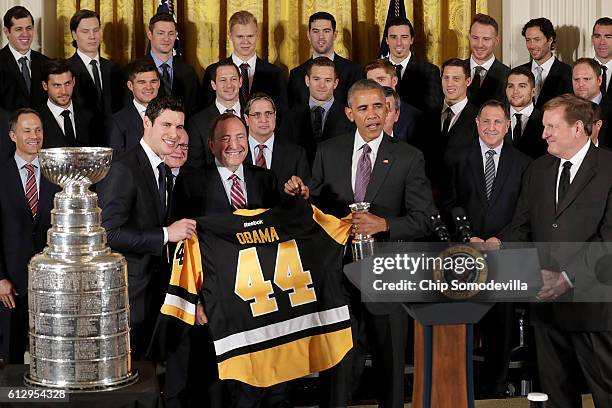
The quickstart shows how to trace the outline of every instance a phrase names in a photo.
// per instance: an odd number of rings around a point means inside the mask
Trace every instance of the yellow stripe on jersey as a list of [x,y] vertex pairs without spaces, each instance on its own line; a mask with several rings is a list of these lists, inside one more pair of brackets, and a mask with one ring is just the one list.
[[[182,288],[191,294],[197,295],[201,289],[203,284],[203,276],[201,254],[198,239],[196,233],[188,240],[183,240],[178,244],[175,252],[170,280],[170,285]],[[186,300],[167,293],[161,309],[161,313],[175,317],[191,325],[195,324],[195,305]]]
[[348,239],[350,233],[351,227],[350,223],[323,212],[313,205],[312,204],[313,214],[313,219],[323,228],[326,233],[340,245],[345,245]]
[[254,216],[259,215],[266,211],[268,211],[268,209],[238,209],[233,212],[234,215],[247,216]]
[[346,354],[353,347],[350,327],[332,332],[308,337],[266,349],[233,357],[218,363],[219,378],[223,380],[228,379],[234,379],[258,387],[267,387],[307,375],[311,373],[326,370],[339,363]]

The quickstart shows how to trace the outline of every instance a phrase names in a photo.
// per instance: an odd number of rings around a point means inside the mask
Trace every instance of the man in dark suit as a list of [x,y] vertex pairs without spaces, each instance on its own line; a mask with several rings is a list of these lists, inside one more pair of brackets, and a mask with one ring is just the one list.
[[602,71],[602,78],[601,91],[604,97],[608,102],[612,102],[612,89],[610,86],[610,80],[612,77],[612,18],[608,17],[601,17],[594,24],[591,38],[595,54],[594,60],[601,65]]
[[[559,298],[571,301],[575,293],[573,287],[579,288],[590,271],[589,266],[598,263],[600,243],[612,241],[610,221],[612,217],[612,153],[594,146],[589,140],[590,126],[592,122],[592,108],[589,102],[571,95],[563,95],[549,101],[543,108],[544,137],[548,144],[548,154],[535,161],[527,172],[512,224],[512,240],[519,241],[566,243],[581,243],[576,247],[566,245],[541,256],[543,285],[537,296],[540,300],[549,301]],[[612,306],[608,303],[561,303],[543,302],[532,306],[531,312],[532,323],[535,327],[535,335],[541,387],[548,394],[550,404],[555,407],[581,407],[581,378],[583,375],[597,407],[612,407]]]
[[405,101],[425,113],[427,117],[438,117],[443,104],[443,95],[440,83],[440,71],[438,67],[424,60],[419,59],[411,53],[411,46],[414,40],[415,31],[411,22],[403,17],[397,17],[389,20],[386,41],[390,49],[389,60],[395,67],[398,74],[399,82],[396,90]]
[[209,133],[210,127],[215,118],[223,113],[231,113],[241,117],[242,113],[241,104],[239,100],[239,92],[241,88],[242,80],[239,70],[230,58],[218,62],[214,67],[210,67],[212,78],[210,85],[214,91],[215,98],[213,103],[203,110],[195,114],[187,123],[187,130],[190,137],[190,147],[187,164],[188,168],[196,168],[214,164],[214,158],[209,149]]
[[53,206],[53,197],[60,189],[41,175],[38,153],[43,143],[43,129],[38,113],[30,108],[21,108],[14,112],[10,120],[10,137],[16,147],[16,153],[10,157],[3,158],[0,166],[4,181],[0,185],[0,281],[0,361],[13,364],[22,364],[27,341],[28,325],[28,312],[27,289],[28,273],[27,266],[31,257],[42,250],[46,243],[46,235],[50,225],[50,213]]
[[38,108],[43,105],[46,100],[46,96],[40,84],[42,77],[42,69],[48,58],[30,48],[34,34],[34,21],[32,15],[25,7],[16,6],[11,8],[5,13],[3,21],[4,26],[3,30],[8,40],[8,44],[0,50],[0,106],[9,112],[22,107]]
[[468,98],[472,104],[479,108],[487,101],[492,99],[503,102],[505,98],[505,81],[510,70],[511,69],[495,58],[494,51],[499,43],[498,30],[499,29],[497,21],[493,18],[485,14],[478,13],[473,19],[469,34],[471,57],[464,62],[470,66],[471,81],[468,91]]
[[148,104],[145,116],[143,137],[136,147],[114,159],[108,174],[97,186],[102,212],[102,225],[106,229],[110,247],[125,256],[128,264],[128,274],[132,357],[137,360],[143,358],[152,335],[154,324],[159,313],[169,278],[167,243],[189,238],[195,231],[195,220],[181,219],[169,225],[168,220],[168,208],[171,201],[172,182],[169,169],[163,162],[165,156],[172,153],[178,144],[178,133],[183,132],[184,116],[182,103],[177,98],[164,96],[156,98]]
[[72,97],[75,81],[72,70],[64,60],[49,60],[45,69],[42,85],[44,89],[48,94],[48,101],[39,110],[45,133],[44,148],[75,146],[103,146],[103,138],[99,120],[94,113],[73,104]]
[[[231,56],[218,62],[233,62],[239,69],[241,80],[241,85],[239,95],[240,101],[243,107],[251,94],[259,92],[265,92],[271,96],[282,115],[288,108],[287,91],[283,73],[278,67],[256,56],[256,48],[258,36],[257,20],[253,14],[244,9],[233,14],[229,20],[230,39],[232,43],[233,49]],[[217,63],[206,68],[202,82],[203,95],[201,99],[204,107],[210,106],[215,101],[215,91],[210,84],[214,79],[214,74]]]
[[506,81],[506,95],[509,106],[509,115],[511,119],[511,126],[506,136],[505,141],[524,153],[535,159],[536,158],[546,154],[547,146],[542,137],[543,126],[542,125],[542,119],[540,110],[534,107],[533,100],[535,93],[535,79],[532,72],[525,67],[515,67],[510,72]]
[[604,97],[601,91],[601,86],[603,82],[601,65],[591,58],[580,58],[574,62],[572,69],[572,81],[574,94],[583,99],[590,101],[591,103],[600,107],[600,115],[602,119],[602,124],[598,134],[598,141],[603,146],[612,147],[612,123],[610,123],[612,119],[612,101]]
[[9,128],[8,124],[9,120],[9,114],[4,109],[0,108],[0,160],[5,158],[14,153],[14,144],[10,140],[8,133]]
[[[308,31],[307,35],[313,51],[312,59],[320,57],[326,57],[334,63],[336,70],[338,80],[338,84],[334,92],[334,98],[340,102],[343,107],[347,103],[347,93],[351,85],[363,77],[362,70],[360,65],[337,54],[334,50],[334,42],[337,36],[336,23],[334,16],[326,12],[316,12],[309,17]],[[289,102],[291,107],[297,106],[301,106],[309,100],[309,92],[305,83],[310,60],[308,60],[291,70],[289,75],[288,86]]]
[[[209,139],[209,149],[214,156],[214,163],[198,169],[190,169],[179,176],[174,194],[173,218],[186,217],[193,218],[206,215],[228,213],[241,208],[270,208],[280,201],[277,179],[272,171],[245,162],[249,149],[246,125],[240,117],[228,112],[218,116],[212,121]],[[216,370],[214,351],[210,350],[211,336],[205,332],[206,327],[198,327],[206,322],[203,306],[199,303],[197,310],[196,327],[191,328],[188,335],[183,335],[176,350],[172,350],[168,360],[168,378],[173,378],[169,395],[169,406],[174,406],[174,400],[205,399],[201,388],[206,387],[211,405],[224,406],[219,398],[211,397],[217,392],[215,388]],[[232,406],[251,407],[259,406],[262,397],[268,397],[268,406],[277,407],[286,406],[286,384],[281,384],[267,389],[255,387],[236,381],[227,382],[233,402]],[[192,365],[196,366],[198,377],[212,374],[202,372],[201,366],[206,367],[210,365],[215,372],[214,378],[203,381],[195,381],[187,375]],[[197,383],[196,389],[189,390],[187,383]],[[198,347],[190,347],[194,343]]]
[[[372,235],[375,239],[385,241],[412,240],[429,234],[428,217],[435,212],[429,182],[425,176],[423,156],[417,149],[385,134],[383,128],[387,108],[383,88],[374,81],[365,79],[357,82],[349,91],[349,106],[346,113],[358,128],[355,133],[334,138],[322,143],[315,159],[310,187],[306,186],[298,177],[292,177],[285,185],[285,191],[289,194],[310,197],[319,208],[338,217],[347,216],[350,203],[366,201],[370,203],[370,213],[353,214],[352,220],[354,232]],[[365,323],[371,334],[370,340],[377,377],[380,381],[377,388],[378,400],[381,406],[402,407],[404,399],[404,361],[407,337],[408,316],[399,304],[366,303],[364,310],[358,294],[353,293],[350,301],[352,318],[365,317],[362,321],[353,321],[354,325]],[[332,394],[328,402],[330,406],[347,406],[350,376],[362,371],[362,365],[358,363],[351,367],[351,359],[360,360],[357,350],[353,350],[338,367],[332,369]],[[351,292],[350,284],[346,281],[345,289]],[[359,343],[354,338],[354,346]]]
[[326,57],[318,57],[309,61],[309,66],[306,72],[305,85],[310,93],[307,101],[296,104],[288,113],[287,120],[282,123],[281,133],[306,150],[309,163],[313,162],[317,147],[321,142],[330,138],[347,133],[354,128],[345,115],[343,102],[335,97],[334,91],[338,85],[338,78],[335,64]]
[[147,34],[148,39],[150,43],[150,52],[147,56],[152,60],[158,69],[161,80],[160,95],[172,95],[179,98],[183,101],[186,110],[185,112],[187,119],[200,108],[198,97],[199,93],[199,81],[194,68],[173,55],[174,46],[177,35],[177,29],[176,24],[172,15],[167,13],[160,13],[155,15],[150,19]]
[[[398,113],[398,118],[393,123],[393,132],[386,132],[391,136],[396,137],[413,145],[418,148],[422,149],[425,137],[423,130],[423,112],[404,101],[400,97],[399,106],[389,108],[393,110],[390,114]],[[392,64],[386,59],[379,59],[365,65],[364,71],[367,79],[371,79],[377,82],[384,87],[390,87],[392,91],[396,90],[398,80],[396,71]],[[386,99],[391,102],[389,93],[385,90]],[[397,105],[395,101],[392,105]]]
[[272,99],[267,94],[259,93],[251,96],[244,110],[244,117],[248,127],[249,138],[248,136],[249,152],[246,161],[259,167],[270,169],[276,174],[282,192],[284,182],[294,175],[298,176],[307,183],[310,179],[310,169],[305,150],[301,147],[287,140],[282,135],[278,135],[275,131],[276,125],[276,108]]
[[525,37],[526,45],[531,57],[531,61],[522,65],[533,72],[535,79],[535,86],[536,90],[535,101],[535,106],[539,109],[549,100],[562,94],[572,92],[572,80],[571,67],[557,59],[552,52],[555,48],[556,36],[556,32],[551,21],[543,17],[529,20],[522,28],[522,35]]
[[92,112],[96,113],[100,119],[107,117],[121,109],[125,92],[123,75],[119,65],[99,55],[99,49],[101,36],[99,15],[92,10],[82,9],[74,14],[70,21],[70,29],[73,40],[72,44],[77,50],[67,61],[75,75],[76,81],[73,98],[76,104],[83,107]]
[[133,95],[133,99],[122,109],[114,114],[107,121],[105,125],[106,133],[106,144],[114,149],[114,155],[115,157],[137,145],[142,137],[143,131],[143,120],[148,103],[152,100],[157,97],[160,85],[159,73],[155,65],[148,59],[142,59],[133,62],[128,65],[126,70],[128,74],[127,87]]
[[[445,190],[446,198],[443,204],[449,217],[458,206],[464,210],[479,241],[501,235],[508,230],[520,192],[523,175],[531,160],[528,156],[515,149],[510,143],[504,142],[504,138],[510,127],[510,121],[504,105],[497,100],[489,100],[483,104],[476,119],[479,139],[471,146],[459,150],[450,158],[449,169],[451,175],[449,188]],[[512,303],[500,303],[495,305],[478,324],[483,331],[484,369],[478,385],[481,397],[503,397],[506,391],[508,370],[510,359],[512,331]]]

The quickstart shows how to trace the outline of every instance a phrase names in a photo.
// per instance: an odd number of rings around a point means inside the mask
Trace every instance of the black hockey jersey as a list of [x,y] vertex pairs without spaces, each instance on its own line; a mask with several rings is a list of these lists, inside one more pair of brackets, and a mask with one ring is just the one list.
[[175,254],[169,290],[161,312],[175,317],[194,325],[197,296],[201,292],[213,337],[220,379],[234,379],[259,387],[266,387],[330,368],[339,362],[352,347],[349,311],[341,292],[342,254],[350,229],[350,224],[325,214],[301,199],[295,199],[282,206],[267,210],[239,210],[231,214],[197,218],[198,237],[180,243]]

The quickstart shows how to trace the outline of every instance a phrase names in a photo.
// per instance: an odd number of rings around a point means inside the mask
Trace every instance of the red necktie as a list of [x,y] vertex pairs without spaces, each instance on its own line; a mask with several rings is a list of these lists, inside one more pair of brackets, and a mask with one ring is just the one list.
[[232,180],[232,183],[230,191],[230,197],[231,205],[236,209],[240,209],[246,207],[246,200],[241,186],[239,182],[239,177],[233,173],[229,178],[229,180]]
[[264,154],[264,150],[268,147],[264,144],[260,144],[256,147],[258,147],[258,154],[255,162],[256,166],[264,168],[268,168],[266,162]]
[[25,191],[27,201],[32,213],[34,219],[37,215],[38,203],[38,195],[37,188],[36,179],[34,171],[34,167],[30,162],[24,166],[28,173],[27,175]]

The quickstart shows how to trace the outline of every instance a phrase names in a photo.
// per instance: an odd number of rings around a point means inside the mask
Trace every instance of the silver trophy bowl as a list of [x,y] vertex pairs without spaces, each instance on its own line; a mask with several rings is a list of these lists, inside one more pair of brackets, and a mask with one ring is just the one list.
[[129,304],[127,286],[127,263],[121,255],[111,252],[106,240],[106,233],[101,224],[101,211],[97,204],[97,195],[88,188],[106,176],[112,160],[112,148],[72,148],[41,149],[39,159],[43,176],[64,188],[54,197],[54,208],[51,213],[51,227],[47,234],[47,247],[31,259],[28,268],[29,277],[28,285],[29,332],[31,363],[29,372],[24,375],[24,382],[29,386],[59,388],[71,391],[100,391],[113,389],[134,383],[138,377],[131,367],[129,332]]

